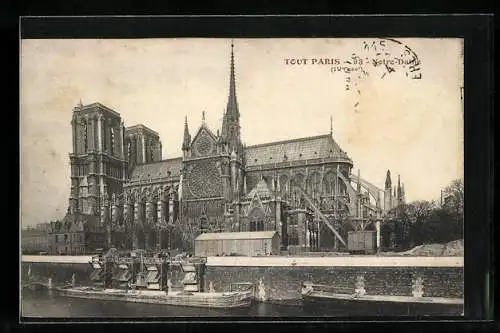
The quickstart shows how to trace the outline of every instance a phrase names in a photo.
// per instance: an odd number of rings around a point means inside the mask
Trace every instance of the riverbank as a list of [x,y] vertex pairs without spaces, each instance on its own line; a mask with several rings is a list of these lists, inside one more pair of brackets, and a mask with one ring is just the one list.
[[[464,263],[464,258],[455,256],[449,257],[433,257],[425,256],[421,257],[383,256],[356,256],[353,255],[349,256],[327,257],[272,256],[252,257],[208,257],[206,266],[243,267],[463,267]],[[88,264],[92,256],[28,256],[22,255],[21,261],[27,263],[48,263],[71,264]]]
[[[412,295],[412,283],[417,276],[424,280],[424,296],[435,297],[450,297],[463,298],[463,280],[464,268],[463,257],[404,257],[370,256],[312,257],[281,257],[277,256],[257,257],[208,257],[204,277],[204,286],[207,290],[210,283],[216,291],[224,291],[232,282],[249,282],[255,285],[259,300],[265,302],[294,304],[300,301],[301,282],[306,281],[334,286],[338,292],[347,293],[354,292],[357,280],[360,276],[364,277],[366,293],[372,295],[391,295],[408,296]],[[89,285],[92,268],[89,264],[90,256],[22,256],[21,277],[25,279],[29,270],[34,279],[45,282],[50,278],[54,284],[68,283],[74,274],[77,285]],[[182,288],[183,273],[180,267],[174,265],[168,275],[174,288]]]

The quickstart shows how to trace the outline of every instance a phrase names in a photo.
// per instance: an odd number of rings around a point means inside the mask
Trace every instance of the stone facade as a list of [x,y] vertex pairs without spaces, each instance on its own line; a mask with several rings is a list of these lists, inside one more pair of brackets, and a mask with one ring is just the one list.
[[[81,221],[83,229],[103,230],[106,235],[102,247],[149,248],[192,248],[195,237],[202,232],[276,230],[280,234],[283,247],[290,245],[305,248],[338,247],[337,237],[333,236],[331,229],[349,222],[354,225],[369,218],[380,218],[385,211],[394,207],[391,188],[384,191],[352,174],[353,162],[334,140],[332,131],[328,134],[250,146],[244,146],[240,133],[240,116],[236,93],[234,56],[231,48],[229,95],[220,130],[214,132],[206,125],[204,112],[201,124],[192,138],[187,119],[185,120],[181,157],[163,160],[161,154],[161,142],[156,132],[142,125],[125,128],[118,113],[98,103],[77,106],[73,112],[73,152],[70,156],[72,185],[69,208],[66,223],[73,224]],[[398,199],[402,195],[398,186]],[[384,192],[384,203],[380,200]]]

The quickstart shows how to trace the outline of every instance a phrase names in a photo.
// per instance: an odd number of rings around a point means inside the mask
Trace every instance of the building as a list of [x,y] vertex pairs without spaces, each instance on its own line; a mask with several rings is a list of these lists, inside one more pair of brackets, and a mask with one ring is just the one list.
[[64,220],[62,221],[53,222],[50,234],[50,253],[61,255],[76,255],[91,254],[103,247],[106,241],[106,235],[105,228],[99,226],[96,218],[92,219],[91,216],[85,217],[82,215],[78,215],[75,220],[71,220],[72,216],[67,214]]
[[278,232],[274,231],[254,231],[250,232],[232,232],[210,233],[201,233],[195,240],[195,256],[207,257],[210,256],[253,256],[279,254],[281,244],[281,240]]
[[[229,87],[228,98],[220,130],[215,131],[207,126],[204,113],[199,127],[192,133],[186,118],[182,143],[182,156],[170,159],[162,159],[161,150],[162,145],[158,133],[142,125],[126,127],[119,113],[99,103],[84,105],[80,102],[73,110],[72,124],[73,136],[73,150],[70,155],[71,169],[71,191],[68,212],[63,222],[66,229],[94,235],[93,246],[87,241],[90,236],[84,236],[85,241],[76,243],[85,248],[95,246],[125,248],[192,248],[196,237],[203,232],[234,232],[277,231],[283,247],[295,246],[313,249],[326,248],[339,248],[341,236],[335,236],[337,228],[345,237],[347,230],[340,230],[346,225],[360,225],[364,219],[378,218],[399,203],[392,196],[390,180],[384,191],[356,175],[352,174],[353,162],[334,140],[332,130],[327,134],[248,146],[243,143],[240,133],[240,112],[237,100],[234,52],[231,44]],[[57,243],[58,249],[67,245]]]
[[36,227],[31,227],[21,230],[21,249],[22,253],[27,254],[38,254],[41,252],[47,252],[51,251],[51,245],[49,236],[50,232],[50,223],[43,223],[35,226]]

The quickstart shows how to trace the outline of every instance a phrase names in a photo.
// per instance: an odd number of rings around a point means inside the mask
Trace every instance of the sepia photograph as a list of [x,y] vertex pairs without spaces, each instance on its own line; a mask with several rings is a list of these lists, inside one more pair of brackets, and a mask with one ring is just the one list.
[[132,318],[261,317],[393,317],[464,316],[464,40],[460,38],[246,38],[20,39],[20,317],[33,319]]

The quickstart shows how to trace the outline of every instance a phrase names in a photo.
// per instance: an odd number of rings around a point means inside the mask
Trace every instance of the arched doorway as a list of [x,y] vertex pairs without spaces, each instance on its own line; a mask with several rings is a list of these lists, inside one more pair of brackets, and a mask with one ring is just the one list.
[[249,222],[249,231],[264,231],[265,229],[265,222],[264,224],[265,217],[265,213],[261,207],[254,207],[250,212],[248,216]]

